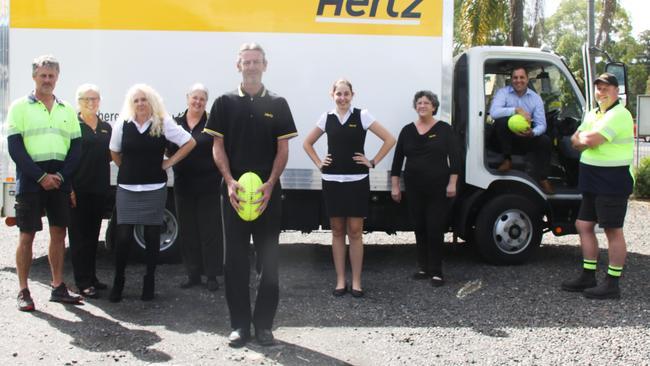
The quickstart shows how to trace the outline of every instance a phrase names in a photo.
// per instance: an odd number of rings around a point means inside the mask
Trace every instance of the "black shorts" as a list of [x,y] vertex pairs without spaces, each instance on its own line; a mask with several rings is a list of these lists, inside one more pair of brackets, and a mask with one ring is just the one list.
[[327,215],[329,217],[367,217],[368,213],[368,206],[370,189],[369,182],[369,177],[363,179],[358,181],[347,182],[327,181],[322,179],[322,189]]
[[628,197],[626,196],[598,195],[591,193],[583,193],[583,197],[577,218],[582,221],[597,222],[603,228],[622,228],[624,223],[627,207]]
[[58,190],[54,190],[37,192],[27,192],[17,195],[15,207],[17,225],[21,232],[37,232],[43,229],[41,217],[46,214],[50,226],[67,227],[70,221],[70,193]]

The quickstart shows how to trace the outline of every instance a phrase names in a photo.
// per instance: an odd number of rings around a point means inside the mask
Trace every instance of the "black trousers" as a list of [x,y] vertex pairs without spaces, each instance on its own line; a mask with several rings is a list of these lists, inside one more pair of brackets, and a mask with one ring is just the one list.
[[68,229],[71,258],[75,283],[78,288],[83,289],[91,286],[98,281],[96,274],[96,256],[99,234],[107,197],[105,194],[100,194],[80,192],[76,192],[76,207],[71,209],[71,221]]
[[[134,240],[133,235],[134,224],[117,224],[116,229],[115,267],[116,277],[124,277],[125,268],[128,262],[129,253]],[[160,237],[161,225],[144,225],[145,254],[146,275],[153,276],[155,272],[158,256],[160,249]]]
[[442,276],[442,267],[444,234],[447,228],[449,205],[449,200],[446,196],[446,185],[422,187],[412,185],[406,184],[406,193],[409,209],[412,219],[416,239],[417,253],[417,263],[419,270],[423,271],[433,276]]
[[498,147],[505,158],[509,158],[514,153],[531,153],[532,157],[532,163],[531,176],[538,180],[546,179],[550,171],[550,162],[552,145],[549,137],[545,134],[538,136],[526,137],[522,137],[515,134],[508,128],[508,117],[495,119],[495,130]]
[[195,195],[182,195],[175,192],[175,204],[179,227],[179,241],[184,264],[189,277],[199,277],[203,274],[209,277],[215,277],[223,273],[223,238],[220,197],[219,193]]
[[[279,282],[278,261],[279,239],[281,220],[281,188],[278,183],[274,188],[269,204],[263,214],[255,220],[250,222],[243,221],[237,214],[229,202],[226,187],[223,183],[222,210],[224,221],[225,243],[225,269],[224,276],[227,302],[230,314],[232,329],[242,328],[249,331],[251,321],[256,329],[271,329],[279,301]],[[251,236],[254,244],[258,282],[254,311],[251,313],[251,302],[249,290],[250,274],[250,252],[249,248]]]

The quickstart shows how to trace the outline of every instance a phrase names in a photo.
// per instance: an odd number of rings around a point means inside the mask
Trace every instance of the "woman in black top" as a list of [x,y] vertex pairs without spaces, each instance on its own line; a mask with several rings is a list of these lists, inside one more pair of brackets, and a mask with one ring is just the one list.
[[75,281],[80,293],[87,298],[95,298],[99,296],[97,290],[106,289],[107,285],[99,281],[96,276],[96,253],[100,229],[110,185],[110,160],[109,143],[112,129],[110,125],[99,118],[97,114],[100,103],[100,93],[97,86],[90,84],[84,84],[79,86],[76,93],[79,112],[78,116],[82,135],[81,159],[72,180],[71,203],[71,219],[69,229],[69,238],[72,264]]
[[[332,232],[332,248],[337,280],[333,295],[342,297],[347,291],[345,276],[346,248],[345,243],[346,235],[350,243],[350,260],[352,272],[352,284],[351,292],[354,297],[360,297],[364,295],[361,284],[361,274],[363,259],[363,243],[362,238],[364,217],[367,217],[369,194],[369,168],[374,168],[390,150],[395,143],[395,138],[365,109],[352,108],[351,103],[354,94],[350,81],[340,79],[333,84],[331,94],[336,105],[335,109],[322,115],[316,126],[305,139],[303,147],[312,160],[322,172],[323,195]],[[365,156],[364,147],[367,129],[378,137],[384,142],[372,160]],[[324,159],[320,159],[313,146],[325,132],[328,136],[328,152]]]
[[[115,123],[109,146],[113,160],[119,168],[117,181],[116,202],[117,223],[116,230],[116,254],[114,283],[108,300],[112,302],[121,302],[125,278],[124,274],[133,237],[134,225],[143,225],[145,248],[146,273],[143,280],[142,300],[147,301],[154,299],[155,271],[160,245],[160,232],[167,195],[167,178],[166,169],[171,168],[185,157],[194,147],[196,143],[189,133],[181,128],[166,112],[160,96],[153,88],[144,84],[136,84],[130,88],[126,95],[120,119]],[[171,156],[164,161],[164,152],[169,141],[182,147]]]
[[[202,132],[206,124],[207,114],[205,109],[208,97],[208,89],[199,83],[192,85],[187,94],[187,110],[174,118],[181,127],[192,135],[197,144],[187,157],[174,166],[174,187],[175,205],[179,226],[179,239],[183,259],[188,277],[179,287],[187,288],[200,284],[202,273],[207,277],[206,285],[208,290],[215,291],[219,288],[217,277],[223,271],[223,244],[219,187],[221,183],[221,176],[212,156],[213,137]],[[167,154],[172,155],[178,150],[178,144],[168,144]]]
[[449,200],[456,195],[456,188],[460,165],[457,147],[452,128],[449,124],[434,118],[439,106],[438,96],[429,91],[417,91],[412,104],[418,115],[418,119],[414,122],[404,126],[399,135],[393,161],[391,175],[391,197],[396,202],[401,202],[400,177],[403,164],[406,157],[404,173],[405,192],[414,225],[418,258],[418,271],[412,276],[416,279],[431,279],[432,286],[440,286],[444,283],[442,269],[442,246],[448,222]]

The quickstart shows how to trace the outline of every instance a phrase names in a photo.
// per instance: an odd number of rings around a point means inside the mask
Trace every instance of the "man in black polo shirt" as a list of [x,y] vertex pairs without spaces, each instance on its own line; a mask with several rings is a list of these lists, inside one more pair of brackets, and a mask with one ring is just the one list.
[[[204,131],[214,137],[213,155],[216,163],[223,176],[222,199],[228,198],[230,205],[222,205],[225,237],[225,278],[226,296],[231,318],[232,332],[229,337],[229,346],[240,347],[246,344],[250,337],[250,323],[254,325],[256,338],[259,344],[266,346],[274,344],[274,338],[271,330],[279,299],[278,250],[281,216],[280,184],[279,179],[288,159],[288,140],[298,135],[290,109],[285,99],[268,91],[262,83],[262,76],[267,66],[264,50],[256,43],[241,45],[237,66],[243,80],[238,89],[219,97],[212,106],[210,116]],[[235,211],[240,208],[237,192],[241,187],[237,181],[242,174],[249,171],[256,173],[264,182],[259,190],[263,195],[260,210],[262,214],[254,222],[243,221]],[[250,273],[249,246],[251,234],[258,259],[259,286],[254,310],[251,314],[249,290]]]

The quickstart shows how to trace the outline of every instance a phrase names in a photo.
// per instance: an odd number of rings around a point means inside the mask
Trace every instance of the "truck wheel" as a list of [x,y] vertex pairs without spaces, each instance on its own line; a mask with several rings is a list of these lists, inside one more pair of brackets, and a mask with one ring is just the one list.
[[[180,252],[177,239],[178,237],[178,222],[173,212],[169,210],[169,203],[167,208],[165,209],[163,217],[163,223],[161,228],[160,243],[160,251],[158,259],[158,263],[178,263],[180,260]],[[135,250],[136,254],[133,256],[138,259],[144,259],[145,251],[144,229],[142,225],[136,225],[134,228]]]
[[527,198],[517,195],[503,195],[495,198],[488,202],[481,210],[476,220],[475,239],[478,249],[483,258],[489,262],[497,264],[519,264],[526,261],[540,244],[542,235],[542,216],[540,210]]

